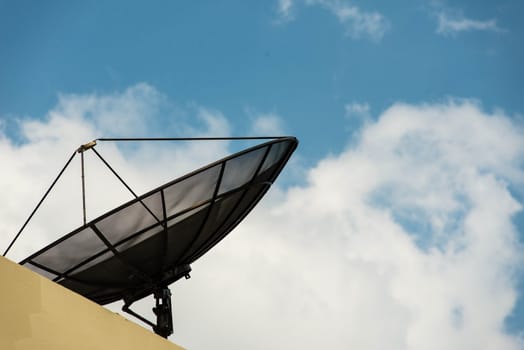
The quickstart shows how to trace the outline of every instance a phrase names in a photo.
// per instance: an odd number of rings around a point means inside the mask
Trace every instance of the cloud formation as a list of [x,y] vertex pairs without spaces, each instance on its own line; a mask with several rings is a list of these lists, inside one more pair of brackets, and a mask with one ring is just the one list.
[[[522,338],[504,332],[504,322],[518,298],[514,277],[523,259],[513,216],[522,209],[514,194],[523,183],[524,135],[520,126],[501,112],[486,113],[475,101],[453,100],[440,103],[423,105],[394,104],[361,130],[357,140],[340,153],[329,155],[305,171],[306,181],[301,186],[279,187],[278,181],[258,208],[226,239],[193,265],[193,278],[174,284],[175,335],[173,340],[190,349],[226,348],[233,349],[345,348],[372,349],[522,349]],[[20,126],[26,142],[18,144],[3,132],[0,138],[1,163],[11,165],[0,177],[5,206],[0,213],[0,244],[6,246],[10,233],[23,221],[29,203],[34,203],[65,158],[64,150],[74,149],[82,141],[104,135],[120,117],[129,113],[130,95],[136,106],[145,106],[138,115],[149,115],[128,121],[129,133],[147,133],[165,97],[149,85],[138,85],[116,95],[65,95],[43,121],[25,120]],[[231,150],[229,144],[213,147],[188,146],[160,147],[142,144],[124,148],[102,145],[97,146],[141,192],[160,180]],[[77,184],[78,170],[66,187],[56,194],[58,202],[34,224],[11,257],[23,257],[43,243],[66,233],[56,222],[57,212],[72,224],[81,221],[68,197]],[[199,107],[191,111],[198,122],[181,118],[170,120],[170,127],[205,134],[228,132],[232,127],[222,113]],[[91,210],[105,210],[104,206],[123,198],[113,183],[103,181],[103,168],[89,167],[92,191],[100,196],[91,202]],[[138,310],[150,314],[151,304],[143,303]],[[103,122],[97,115],[105,115]]]
[[288,21],[293,19],[295,8],[298,3],[303,3],[308,6],[318,6],[328,11],[336,17],[339,22],[345,29],[345,33],[350,37],[354,39],[366,38],[375,41],[380,41],[390,28],[390,24],[384,15],[378,12],[370,12],[364,11],[359,7],[348,2],[337,0],[306,0],[302,1],[296,0],[278,0],[277,12],[282,21]]
[[277,12],[279,17],[281,21],[288,21],[292,19],[293,17],[292,13],[293,5],[293,0],[278,0],[277,8]]
[[[377,122],[366,126],[362,131],[359,143],[339,154],[328,157],[309,170],[307,185],[277,193],[251,216],[205,263],[213,266],[194,282],[200,284],[197,292],[184,283],[176,287],[180,298],[198,297],[210,319],[192,318],[190,305],[181,305],[188,318],[178,321],[195,337],[202,328],[218,327],[217,334],[229,334],[230,339],[220,339],[221,348],[314,348],[403,349],[520,349],[523,345],[521,339],[504,333],[504,318],[510,314],[517,296],[513,274],[523,259],[512,218],[522,207],[511,194],[510,183],[522,182],[523,133],[503,115],[484,113],[476,103],[468,101],[451,101],[442,104],[417,106],[396,104],[383,113]],[[234,273],[235,279],[221,280],[224,260],[227,273]],[[198,349],[212,345],[202,338],[194,343]],[[213,281],[213,298],[206,298],[209,281]]]
[[253,116],[251,122],[251,129],[250,134],[255,135],[283,135],[285,134],[282,120],[277,114],[273,113],[258,113]]
[[353,118],[351,117],[362,119],[366,119],[370,117],[370,111],[371,109],[369,104],[367,103],[351,102],[353,103],[349,103],[344,106],[346,117]]
[[437,33],[444,35],[453,35],[461,32],[474,31],[485,31],[500,32],[504,31],[497,25],[496,19],[480,20],[469,19],[461,14],[452,14],[447,11],[442,11],[437,14],[438,24]]

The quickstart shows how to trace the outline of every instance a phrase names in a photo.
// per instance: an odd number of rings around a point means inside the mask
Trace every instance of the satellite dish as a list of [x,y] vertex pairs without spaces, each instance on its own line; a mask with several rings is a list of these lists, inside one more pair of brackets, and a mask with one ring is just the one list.
[[[215,162],[161,186],[124,204],[89,222],[26,258],[20,264],[101,305],[121,300],[125,301],[123,310],[152,326],[156,333],[167,338],[173,331],[169,285],[183,277],[189,278],[191,264],[219,242],[238,225],[260,200],[277,177],[299,143],[295,137],[282,137],[247,149]],[[156,298],[156,305],[153,310],[157,317],[156,325],[130,309],[131,304],[151,294]]]

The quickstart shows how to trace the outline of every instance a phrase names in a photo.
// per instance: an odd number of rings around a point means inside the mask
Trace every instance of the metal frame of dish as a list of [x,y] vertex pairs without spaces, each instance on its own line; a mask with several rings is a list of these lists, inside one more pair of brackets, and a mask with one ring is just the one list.
[[[260,200],[280,173],[299,143],[295,137],[280,137],[280,138],[251,147],[210,164],[163,185],[126,203],[87,223],[23,260],[21,264],[102,305],[122,299],[124,303],[123,310],[151,326],[156,333],[167,338],[173,331],[171,304],[169,285],[183,277],[189,278],[190,265],[220,241],[236,227]],[[131,304],[151,294],[155,295],[156,304],[153,309],[158,321],[153,323],[130,309]],[[99,155],[92,146],[85,149],[91,149]]]

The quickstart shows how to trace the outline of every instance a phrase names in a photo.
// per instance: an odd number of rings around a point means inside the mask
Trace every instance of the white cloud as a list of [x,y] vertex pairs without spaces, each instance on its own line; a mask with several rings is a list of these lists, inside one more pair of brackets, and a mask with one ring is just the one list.
[[361,119],[368,119],[370,116],[370,111],[371,109],[369,104],[367,103],[351,102],[353,103],[346,104],[344,107],[346,116],[351,118],[354,117]]
[[281,21],[288,21],[292,19],[293,17],[292,11],[293,7],[293,0],[278,0],[277,8],[277,12],[279,17]]
[[283,135],[284,133],[283,121],[279,116],[273,113],[262,113],[254,116],[252,121],[251,132],[252,135],[261,136],[276,136]]
[[368,37],[376,41],[381,40],[389,28],[390,25],[386,18],[380,12],[370,12],[362,11],[359,7],[347,4],[339,1],[323,0],[308,0],[308,3],[314,4],[318,4],[325,7],[335,14],[341,24],[345,26],[347,34],[351,37],[356,39],[366,37]]
[[292,10],[297,3],[303,2],[307,5],[312,6],[318,6],[327,10],[335,16],[344,27],[347,35],[354,39],[367,38],[379,42],[390,28],[390,24],[384,15],[378,12],[367,12],[349,2],[337,0],[279,0],[278,14],[282,20],[289,20],[293,18],[292,14]]
[[[174,284],[175,341],[191,349],[224,348],[234,349],[345,348],[371,349],[522,349],[524,344],[518,337],[504,333],[504,319],[511,311],[517,297],[513,272],[522,265],[522,255],[512,217],[522,206],[512,195],[513,186],[523,182],[524,137],[521,128],[501,112],[487,113],[472,101],[449,101],[441,104],[421,105],[394,104],[375,121],[364,126],[356,143],[339,154],[329,156],[307,171],[307,182],[301,187],[279,188],[277,183],[264,200],[235,232],[193,265],[192,279]],[[5,134],[0,140],[0,161],[11,166],[0,175],[0,187],[5,205],[0,213],[0,244],[5,247],[11,234],[23,220],[30,204],[35,202],[70,150],[105,131],[96,118],[86,116],[93,108],[70,110],[67,115],[61,113],[61,105],[67,105],[68,97],[64,96],[45,121],[22,123],[26,144],[16,146]],[[100,150],[140,188],[146,189],[155,181],[194,164],[216,156],[226,149],[199,154],[206,148],[154,148],[141,144],[131,149],[119,149],[100,143]],[[80,217],[66,199],[76,184],[77,169],[69,188],[58,193],[58,203],[23,235],[30,238],[14,248],[13,256],[23,257],[42,243],[63,233],[56,223],[56,216],[80,222]],[[212,130],[226,131],[230,129],[227,119],[217,111],[197,108],[195,114],[208,121],[198,128],[192,123],[176,121],[174,127],[206,134]],[[113,200],[114,186],[100,181],[98,190],[104,194],[103,201],[97,197],[91,204]],[[90,185],[103,173],[90,166]],[[176,167],[158,167],[144,173],[158,159],[163,165],[176,163]],[[138,94],[137,105],[148,105],[149,97]],[[143,304],[137,309],[149,314],[151,305]],[[116,101],[112,109],[117,116],[120,110]],[[105,98],[98,95],[91,106]],[[137,127],[143,127],[143,120],[136,120]],[[127,92],[113,95],[121,99]]]
[[[225,348],[286,348],[430,349],[520,349],[524,345],[518,338],[503,333],[503,322],[515,303],[516,293],[511,271],[523,261],[511,218],[521,207],[510,194],[507,183],[523,178],[521,164],[523,144],[522,132],[503,115],[488,115],[472,102],[452,102],[423,106],[393,105],[375,123],[364,127],[359,145],[326,159],[309,171],[308,185],[276,192],[227,240],[195,266],[195,279],[175,286],[175,293],[181,301],[177,305],[180,343],[199,350],[213,345]],[[407,217],[428,226],[427,232],[419,232],[405,221]],[[197,298],[202,314],[195,315],[193,306],[181,300]],[[217,338],[198,337],[202,330],[212,328]]]
[[476,20],[465,17],[461,14],[451,14],[447,11],[442,11],[437,14],[438,22],[437,33],[445,35],[450,35],[468,31],[486,31],[499,32],[503,31],[497,24],[496,19],[480,20]]
[[152,87],[146,84],[142,83],[129,88],[121,93],[117,93],[106,95],[93,94],[87,95],[64,94],[59,96],[59,100],[57,108],[50,112],[50,119],[56,114],[59,116],[65,116],[70,119],[85,118],[89,118],[95,122],[96,127],[111,135],[129,135],[140,130],[152,129],[148,126],[148,120],[153,118],[157,115],[160,108],[165,97]]

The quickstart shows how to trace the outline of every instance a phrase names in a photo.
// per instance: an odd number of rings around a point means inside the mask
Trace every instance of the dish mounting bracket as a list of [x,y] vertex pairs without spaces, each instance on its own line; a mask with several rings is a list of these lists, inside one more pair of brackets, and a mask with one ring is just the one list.
[[152,322],[130,309],[130,307],[133,301],[129,302],[126,301],[121,310],[131,315],[152,327],[154,332],[162,337],[166,338],[172,334],[173,334],[173,322],[172,315],[171,292],[167,286],[158,289],[154,291],[155,305],[152,310],[156,316],[156,324]]

